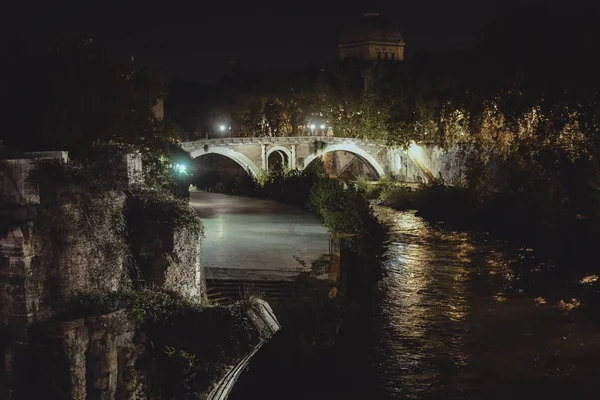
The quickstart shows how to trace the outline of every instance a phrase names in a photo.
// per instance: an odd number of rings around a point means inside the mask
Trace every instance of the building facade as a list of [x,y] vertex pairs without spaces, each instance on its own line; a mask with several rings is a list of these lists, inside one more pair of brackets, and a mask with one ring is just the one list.
[[380,18],[379,14],[373,13],[368,13],[357,23],[350,27],[342,33],[339,47],[341,60],[354,59],[368,61],[388,60],[395,61],[399,61],[404,59],[404,51],[405,43],[399,28],[392,23],[384,19]]

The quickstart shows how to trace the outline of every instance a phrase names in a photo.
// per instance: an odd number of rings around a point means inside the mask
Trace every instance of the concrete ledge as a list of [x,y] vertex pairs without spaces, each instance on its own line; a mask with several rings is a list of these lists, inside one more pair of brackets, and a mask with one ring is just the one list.
[[47,151],[45,152],[29,152],[23,154],[23,158],[28,159],[35,159],[39,160],[46,159],[60,159],[64,163],[68,162],[68,151]]
[[268,303],[260,299],[252,301],[252,305],[248,311],[248,315],[256,329],[260,332],[261,341],[236,364],[230,367],[225,375],[221,378],[210,392],[207,398],[209,400],[226,400],[231,392],[239,377],[252,358],[258,351],[281,327]]

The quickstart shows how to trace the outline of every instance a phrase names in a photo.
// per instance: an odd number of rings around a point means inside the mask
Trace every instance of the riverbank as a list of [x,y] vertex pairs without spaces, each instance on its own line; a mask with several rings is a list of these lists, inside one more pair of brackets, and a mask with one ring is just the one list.
[[357,260],[362,267],[355,270],[352,264],[346,264],[344,275],[350,291],[354,284],[358,287],[373,286],[381,277],[380,259],[385,250],[386,236],[386,228],[375,217],[368,199],[351,185],[325,176],[322,163],[316,161],[303,171],[295,170],[272,169],[266,174],[255,179],[247,175],[234,177],[226,187],[217,183],[210,189],[214,191],[224,190],[228,194],[263,199],[271,199],[279,203],[303,208],[313,214],[328,230],[335,240],[340,242],[341,251],[348,254],[347,260]]
[[586,300],[599,295],[587,281],[566,281],[543,278],[547,265],[530,252],[480,235],[450,230],[429,222],[413,213],[381,207],[376,209],[378,217],[390,227],[390,241],[384,266],[385,274],[376,291],[357,308],[347,310],[333,345],[308,354],[291,338],[285,327],[256,357],[232,394],[232,400],[250,398],[273,399],[438,399],[442,398],[521,399],[535,398],[558,399],[571,398],[592,399],[600,388],[596,378],[600,373],[600,322],[594,309],[585,307]]
[[107,154],[90,163],[70,162],[63,152],[50,153],[54,160],[37,160],[35,153],[21,159],[2,160],[0,179],[13,182],[1,192],[5,202],[0,210],[3,216],[0,245],[0,398],[44,398],[77,399],[155,397],[181,398],[196,397],[223,398],[212,393],[227,394],[235,378],[251,356],[280,328],[268,305],[257,298],[221,306],[207,303],[200,249],[204,226],[189,204],[160,187],[139,184],[141,177],[127,172],[142,170],[139,154]]
[[600,236],[600,217],[594,214],[582,215],[561,211],[553,204],[544,203],[544,199],[530,196],[526,193],[491,193],[484,197],[468,189],[437,184],[425,185],[418,189],[410,188],[385,181],[374,185],[367,185],[359,182],[357,186],[375,203],[387,206],[399,211],[416,210],[418,215],[430,222],[453,230],[470,231],[489,238],[507,240],[517,246],[535,249],[538,256],[550,262],[554,261],[569,266],[562,271],[580,274],[600,272],[600,268],[594,260],[600,259],[600,249],[597,245],[597,241]]
[[[293,398],[293,394],[281,396],[280,386],[297,378],[310,376],[310,381],[323,378],[325,371],[329,368],[327,359],[334,353],[339,336],[339,330],[344,318],[361,313],[366,300],[376,296],[376,286],[382,275],[382,258],[386,242],[386,228],[377,220],[367,199],[352,187],[310,171],[275,171],[257,181],[244,180],[245,184],[236,187],[233,193],[271,199],[273,203],[266,208],[274,209],[279,224],[289,219],[283,211],[289,204],[309,210],[340,244],[342,261],[341,275],[335,280],[318,280],[315,268],[309,268],[307,272],[299,274],[297,281],[303,284],[298,285],[294,297],[271,303],[283,330],[273,338],[277,344],[273,346],[267,344],[256,356],[250,367],[250,371],[273,357],[284,357],[285,363],[281,359],[269,367],[276,368],[276,382],[263,381],[261,386],[250,389],[246,384],[236,385],[232,398],[269,398],[267,394],[274,390],[274,398]],[[238,219],[220,218],[218,224],[223,232],[228,232],[230,228],[243,231],[252,216],[258,210],[246,210],[249,206],[262,207],[270,203],[266,200],[257,200],[211,193],[205,196],[238,202],[234,207],[216,205],[216,214],[222,206],[238,214],[237,208],[242,208]],[[267,260],[282,250],[281,243],[286,238],[277,238],[261,245],[261,251],[267,254]],[[300,241],[296,240],[296,247],[288,249],[290,257],[303,249]],[[272,237],[261,233],[256,235],[252,240],[259,240]],[[307,267],[310,260],[299,260],[299,266]],[[207,237],[211,232],[210,221],[206,221]],[[248,382],[247,373],[241,376],[241,381]],[[192,205],[199,200],[192,195]],[[236,239],[235,245],[245,245]],[[297,235],[292,231],[292,239]],[[237,252],[235,248],[227,251]]]

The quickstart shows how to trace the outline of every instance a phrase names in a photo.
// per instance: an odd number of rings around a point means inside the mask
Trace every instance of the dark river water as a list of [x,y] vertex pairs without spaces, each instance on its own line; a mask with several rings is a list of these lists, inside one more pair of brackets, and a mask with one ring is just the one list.
[[230,399],[600,399],[600,321],[597,308],[597,277],[581,268],[581,273],[560,275],[555,265],[537,260],[534,250],[512,248],[503,243],[465,233],[447,231],[429,224],[411,212],[398,212],[382,208],[377,212],[392,228],[385,276],[376,295],[344,319],[334,347],[308,357],[288,344],[283,333],[279,334],[259,352],[239,381]]

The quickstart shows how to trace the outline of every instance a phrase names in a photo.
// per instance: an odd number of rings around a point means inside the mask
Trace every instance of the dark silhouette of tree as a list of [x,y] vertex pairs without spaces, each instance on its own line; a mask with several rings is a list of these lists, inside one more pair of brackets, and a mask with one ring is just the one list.
[[155,118],[152,108],[165,94],[164,85],[150,69],[137,67],[133,62],[117,64],[109,63],[103,55],[102,48],[91,39],[83,38],[68,38],[60,42],[48,54],[20,55],[12,58],[9,67],[10,72],[8,130],[4,139],[5,144],[21,150],[69,150],[73,156],[83,153],[95,143],[111,143],[121,145],[129,145],[144,149],[163,149],[176,135],[176,131]]

